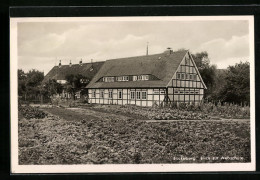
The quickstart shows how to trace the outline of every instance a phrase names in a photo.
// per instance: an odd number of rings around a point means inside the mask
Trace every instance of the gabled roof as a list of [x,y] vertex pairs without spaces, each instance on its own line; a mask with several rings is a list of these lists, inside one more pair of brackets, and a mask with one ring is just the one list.
[[[58,66],[54,66],[48,73],[44,78],[43,83],[49,80],[49,79],[64,80],[65,80],[66,75],[72,74],[77,75],[75,74],[80,74],[86,77],[90,80],[91,80],[100,69],[104,63],[105,62],[96,62],[92,63],[82,63],[81,65],[77,64],[75,64],[71,65],[71,67],[68,65],[63,65],[60,67]],[[93,67],[93,69],[91,72],[91,67]]]
[[[188,51],[183,49],[182,51],[178,51],[170,53],[169,52],[158,54],[153,55],[132,57],[116,59],[107,60],[86,88],[136,88],[141,87],[139,88],[146,87],[166,87],[169,82],[173,76],[179,65]],[[153,75],[160,80],[138,81],[114,82],[97,82],[100,78],[110,76],[136,75]]]

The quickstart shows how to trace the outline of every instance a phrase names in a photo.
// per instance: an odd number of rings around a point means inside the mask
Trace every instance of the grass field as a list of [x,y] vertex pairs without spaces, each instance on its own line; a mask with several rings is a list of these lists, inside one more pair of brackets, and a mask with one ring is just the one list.
[[137,120],[130,115],[117,113],[111,113],[85,108],[53,108],[44,108],[44,112],[48,112],[49,116],[41,119],[26,119],[21,116],[19,118],[19,164],[102,164],[121,163],[125,164],[148,163],[191,163],[250,162],[250,125],[249,121],[209,121],[200,120],[196,121],[182,121],[166,122],[148,123],[141,120]]

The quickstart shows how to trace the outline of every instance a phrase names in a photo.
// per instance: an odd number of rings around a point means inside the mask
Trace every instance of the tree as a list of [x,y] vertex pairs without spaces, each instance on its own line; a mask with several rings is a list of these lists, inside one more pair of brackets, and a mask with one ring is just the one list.
[[239,62],[241,63],[238,63],[234,66],[230,66],[228,67],[225,79],[225,83],[222,89],[220,90],[219,95],[220,100],[226,102],[231,102],[238,103],[245,102],[250,103],[250,66],[249,62],[244,62],[246,63]]
[[210,62],[208,57],[208,53],[206,51],[202,51],[202,52],[194,54],[192,54],[193,60],[195,61],[196,65],[198,68],[202,68],[206,66],[209,66]]
[[41,83],[44,78],[44,73],[34,69],[30,70],[27,74],[26,72],[26,94],[27,94],[31,97],[35,97],[40,94],[40,87]]
[[44,78],[44,73],[34,69],[30,70],[27,74],[27,86],[36,87],[41,84],[41,83]]
[[22,69],[18,69],[18,94],[19,96],[23,96],[26,92],[26,75]]
[[207,88],[205,91],[205,97],[207,98],[211,97],[211,95],[213,92],[214,91],[216,82],[215,83],[216,77],[216,65],[211,65],[208,57],[208,53],[205,51],[202,52],[194,54],[196,55],[192,54],[192,56],[193,58],[202,78],[204,82],[207,87]]
[[59,94],[62,93],[62,89],[63,89],[62,85],[59,83],[54,79],[49,79],[48,81],[44,83],[41,87],[41,94],[46,97],[50,97],[55,94]]
[[34,69],[31,70],[27,73],[20,69],[18,69],[18,93],[20,96],[24,96],[26,100],[27,95],[29,95],[31,97],[36,96],[40,94],[40,85],[42,81],[44,78],[44,73]]
[[71,74],[67,74],[65,78],[67,82],[66,87],[66,91],[72,94],[73,98],[75,98],[75,93],[78,91],[82,90],[83,87],[84,89],[89,82],[90,82],[89,79],[84,76],[80,74],[75,74],[77,75]]

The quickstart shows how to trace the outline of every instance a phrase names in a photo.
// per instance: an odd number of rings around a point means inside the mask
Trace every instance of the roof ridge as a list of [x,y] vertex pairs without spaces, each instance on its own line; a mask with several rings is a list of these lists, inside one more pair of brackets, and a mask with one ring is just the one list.
[[[106,62],[104,61],[95,61],[97,62],[94,62],[90,63],[92,62],[86,63],[82,63],[81,65],[91,64],[99,63]],[[70,64],[63,64],[60,66],[70,66]],[[71,64],[71,66],[78,65],[80,65],[79,63],[75,64]],[[56,65],[53,67],[57,67],[60,65]]]
[[[159,53],[155,54],[147,55],[134,56],[128,57],[116,58],[104,60],[106,61],[119,60],[128,59],[132,59],[144,57],[154,56],[161,55],[166,55],[166,54],[164,51],[163,53]],[[188,52],[190,50],[176,50],[178,51],[174,51],[171,53],[183,52],[184,51]]]

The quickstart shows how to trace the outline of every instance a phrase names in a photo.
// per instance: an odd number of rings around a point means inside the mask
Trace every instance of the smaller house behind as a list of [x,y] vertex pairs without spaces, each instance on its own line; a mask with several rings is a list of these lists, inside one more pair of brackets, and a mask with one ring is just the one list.
[[[105,63],[103,62],[84,63],[83,64],[81,60],[79,64],[74,64],[62,65],[60,60],[60,62],[58,66],[54,66],[47,74],[44,79],[43,82],[44,83],[51,79],[53,79],[58,80],[56,81],[64,86],[67,83],[66,78],[67,75],[75,75],[79,74],[85,76],[87,81],[91,81],[92,79],[102,66]],[[66,92],[65,88],[64,88],[61,94],[57,95],[63,98],[71,98],[71,94],[67,92]],[[80,98],[80,92],[77,92],[76,94],[76,98]]]

